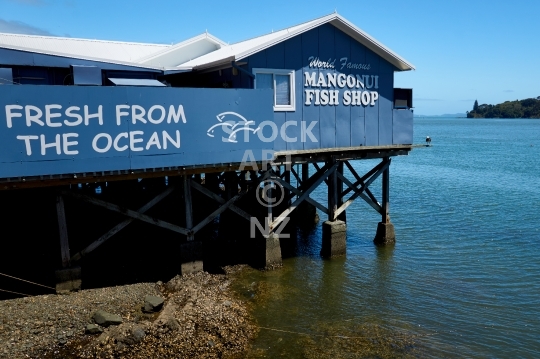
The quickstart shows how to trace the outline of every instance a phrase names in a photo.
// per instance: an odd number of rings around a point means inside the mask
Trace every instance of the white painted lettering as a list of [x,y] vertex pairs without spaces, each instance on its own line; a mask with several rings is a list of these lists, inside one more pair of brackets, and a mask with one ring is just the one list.
[[6,118],[6,123],[8,128],[12,128],[12,119],[22,117],[22,113],[17,113],[12,111],[15,110],[22,110],[23,108],[22,106],[18,105],[7,105],[5,106]]
[[[148,117],[148,121],[153,124],[160,124],[164,120],[166,115],[166,111],[164,107],[159,105],[154,105],[149,109],[147,117]],[[155,110],[157,110],[161,111],[161,115],[160,116],[157,120],[153,118],[153,115],[152,115]]]
[[45,108],[45,118],[47,126],[52,127],[60,127],[63,125],[60,123],[56,123],[51,121],[51,119],[61,117],[61,113],[52,113],[51,110],[56,109],[61,110],[59,109],[63,109],[61,105],[52,104],[54,105],[46,105]]
[[306,97],[305,105],[311,105],[313,97],[314,91],[316,90],[306,89],[305,92],[305,99]]
[[328,90],[321,90],[320,96],[321,98],[321,102],[320,100],[321,105],[327,105],[329,102]]
[[123,133],[119,133],[114,140],[114,141],[113,145],[115,150],[120,152],[124,151],[128,149],[128,145],[125,145],[120,147],[118,144],[118,143],[121,138],[125,138],[128,139],[129,137],[127,132],[121,132]]
[[[42,117],[43,113],[38,107],[30,105],[25,106],[26,123],[27,127],[30,127],[32,122],[44,127],[45,123],[39,119]],[[31,111],[34,111],[34,114],[31,113]]]
[[347,76],[345,74],[341,73],[340,73],[337,78],[337,84],[339,88],[344,88],[346,85],[346,80]]
[[78,141],[70,141],[69,138],[74,137],[72,138],[76,138],[80,136],[76,133],[66,133],[62,135],[63,139],[63,150],[64,154],[69,155],[76,155],[80,152],[77,150],[70,150],[69,147],[78,145]]
[[309,72],[305,72],[304,74],[305,78],[305,85],[303,86],[308,87],[306,86],[316,87],[316,72],[312,72],[311,75]]
[[45,140],[45,135],[41,134],[43,135],[40,135],[41,145],[41,155],[46,155],[46,152],[47,148],[56,148],[56,154],[59,155],[61,154],[61,137],[58,133],[55,137],[55,141],[50,143],[46,143]]
[[154,132],[152,135],[145,148],[147,150],[149,150],[151,146],[155,146],[159,149],[161,149],[161,145],[159,141],[159,137],[157,132]]
[[352,91],[352,105],[360,106],[361,104],[361,95],[362,91]]
[[146,113],[145,109],[142,106],[138,105],[134,105],[130,108],[132,109],[131,115],[132,113],[132,124],[134,124],[135,125],[137,120],[144,124],[148,123],[144,117]]
[[337,73],[327,73],[327,87],[336,87],[336,81]]
[[366,91],[363,91],[361,95],[361,102],[363,106],[368,106],[370,102],[370,92]]
[[175,131],[176,137],[176,141],[165,131],[162,132],[163,138],[163,149],[166,150],[167,148],[167,141],[171,142],[172,145],[177,148],[180,148],[180,131],[178,130]]
[[66,126],[77,126],[83,123],[83,118],[80,114],[76,113],[73,112],[76,111],[80,111],[80,107],[74,106],[72,106],[67,108],[65,113],[67,117],[74,118],[78,119],[76,121],[70,122],[67,119],[63,121]]
[[103,125],[103,114],[102,109],[103,111],[103,106],[101,105],[98,106],[98,112],[94,114],[89,114],[89,110],[87,105],[85,105],[84,108],[84,121],[86,126],[90,125],[89,124],[89,120],[93,118],[97,118],[98,120],[99,125]]
[[[23,136],[21,135],[16,137],[19,140],[24,140],[25,142],[26,152],[27,156],[31,156],[32,154],[32,150],[30,141],[33,140],[38,140],[39,138],[38,136],[30,135]],[[22,105],[21,108],[22,110]]]
[[356,87],[356,78],[352,75],[348,75],[347,78],[347,87],[351,89]]
[[178,106],[178,110],[176,112],[173,105],[170,105],[169,110],[167,121],[169,125],[173,119],[174,123],[178,123],[181,117],[183,123],[187,122],[184,112],[183,106],[181,105]]
[[339,105],[339,101],[338,99],[339,91],[337,90],[329,90],[330,99],[329,104],[330,105]]
[[347,90],[345,90],[343,96],[343,104],[348,106],[349,105],[351,104],[351,91]]
[[327,87],[327,86],[324,74],[322,73],[323,72],[319,73],[318,81],[317,83],[317,87]]
[[[111,148],[112,144],[112,138],[109,134],[105,133],[99,133],[93,138],[92,145],[93,150],[97,152],[98,153],[106,153]],[[106,141],[106,146],[102,148],[98,147],[97,143],[99,139],[104,138],[105,138],[107,142]],[[116,144],[118,137],[115,140],[115,147],[116,149]]]
[[[145,133],[142,131],[130,131],[129,134],[130,151],[137,152],[142,151],[145,149],[142,147],[135,146],[135,144],[142,142],[143,142],[143,138],[138,138],[134,137],[139,135],[141,136]],[[134,105],[132,108],[135,107]]]
[[370,105],[373,106],[375,105],[375,101],[379,98],[379,96],[378,92],[374,91],[372,91],[370,92],[371,96],[371,101]]
[[124,116],[128,116],[130,112],[122,111],[122,109],[128,109],[131,107],[128,105],[117,105],[116,108],[116,122],[118,126],[120,126],[122,120],[120,119]]

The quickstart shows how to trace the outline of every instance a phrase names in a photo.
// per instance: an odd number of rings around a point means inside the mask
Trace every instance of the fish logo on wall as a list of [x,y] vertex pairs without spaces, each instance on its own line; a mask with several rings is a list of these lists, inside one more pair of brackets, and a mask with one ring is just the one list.
[[256,133],[261,128],[257,127],[257,128],[248,127],[256,122],[247,120],[246,118],[239,114],[234,112],[224,112],[217,115],[216,118],[220,122],[212,126],[207,130],[207,135],[210,137],[215,137],[215,130],[219,128],[226,134],[229,136],[221,138],[223,142],[228,142],[237,143],[237,134],[242,131],[245,131],[245,141],[248,142],[249,138],[248,136],[249,132]]

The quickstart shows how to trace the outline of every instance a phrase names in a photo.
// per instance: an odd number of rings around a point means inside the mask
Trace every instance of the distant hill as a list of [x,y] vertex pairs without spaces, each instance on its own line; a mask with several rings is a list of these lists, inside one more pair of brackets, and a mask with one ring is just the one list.
[[456,114],[452,114],[434,115],[416,115],[415,113],[414,117],[428,117],[433,118],[431,117],[435,117],[458,118],[466,118],[468,114],[464,113],[454,113]]
[[477,101],[475,101],[472,111],[467,111],[467,117],[470,118],[540,118],[540,96],[536,98],[531,98],[523,100],[509,101],[500,104],[494,105],[485,104],[479,105]]

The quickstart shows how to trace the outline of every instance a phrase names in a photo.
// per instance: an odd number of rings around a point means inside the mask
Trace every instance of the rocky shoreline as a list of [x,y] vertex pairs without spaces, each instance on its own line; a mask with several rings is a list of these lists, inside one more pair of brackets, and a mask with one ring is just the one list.
[[208,274],[204,272],[176,277],[165,283],[143,283],[114,287],[86,290],[65,295],[47,295],[0,301],[0,359],[37,358],[206,358],[234,358],[243,357],[256,331],[245,303],[235,298],[229,288],[231,277],[241,266],[226,268],[227,275]]

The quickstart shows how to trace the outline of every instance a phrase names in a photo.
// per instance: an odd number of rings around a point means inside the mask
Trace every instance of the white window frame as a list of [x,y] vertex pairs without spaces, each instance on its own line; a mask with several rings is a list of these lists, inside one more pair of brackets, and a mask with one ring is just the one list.
[[[253,68],[251,72],[255,75],[254,84],[254,88],[257,89],[256,76],[258,73],[263,74],[272,74],[273,83],[274,99],[274,111],[296,111],[295,90],[295,70],[281,69],[257,68]],[[288,75],[290,80],[290,105],[280,105],[276,104],[276,86],[275,75]]]

